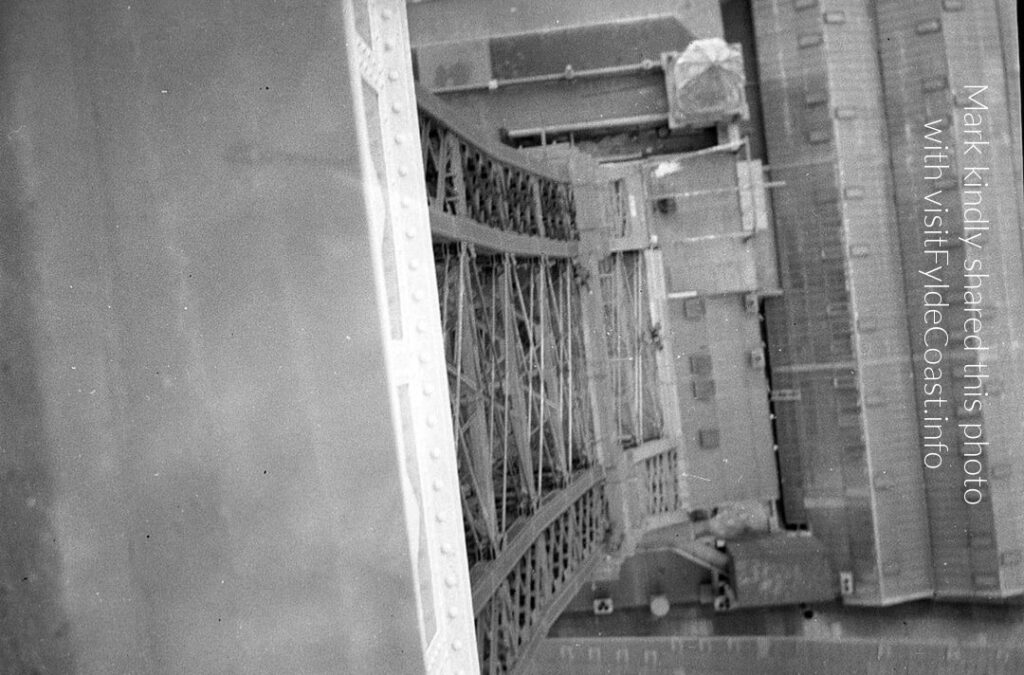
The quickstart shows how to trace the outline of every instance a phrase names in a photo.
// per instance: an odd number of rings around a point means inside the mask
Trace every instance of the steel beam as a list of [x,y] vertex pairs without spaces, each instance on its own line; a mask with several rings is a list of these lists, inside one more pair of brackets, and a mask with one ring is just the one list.
[[574,598],[591,578],[601,559],[601,555],[590,555],[567,583],[563,584],[548,600],[543,607],[539,616],[531,639],[524,645],[519,653],[515,667],[510,671],[514,674],[533,673],[535,655],[547,639],[547,635],[554,623]]
[[579,253],[579,244],[575,241],[565,241],[504,231],[479,223],[466,217],[443,212],[433,206],[430,210],[431,233],[437,243],[465,243],[473,245],[478,253],[489,254],[510,254],[520,258],[538,258],[567,259],[576,258]]
[[524,661],[538,641],[542,639],[552,622],[591,572],[602,550],[601,544],[607,523],[602,483],[596,482],[569,504],[559,506],[548,525],[536,533],[521,555],[515,558],[508,574],[497,582],[493,593],[477,613],[478,643],[480,647],[483,670],[489,673],[513,672],[524,665]]
[[566,511],[583,495],[603,479],[603,472],[597,467],[587,470],[573,480],[569,486],[557,492],[551,493],[539,510],[528,519],[516,523],[509,531],[508,542],[498,558],[474,566],[469,572],[473,590],[473,605],[475,614],[479,613],[494,594],[499,585],[506,579],[513,568],[522,558],[528,549],[536,540],[538,535],[557,517]]
[[537,160],[528,155],[490,139],[466,113],[442,100],[420,85],[416,85],[416,98],[420,111],[430,119],[443,120],[445,125],[457,131],[457,135],[466,143],[482,150],[489,156],[506,165],[539,177],[561,183],[568,183],[571,179],[568,170],[564,167]]

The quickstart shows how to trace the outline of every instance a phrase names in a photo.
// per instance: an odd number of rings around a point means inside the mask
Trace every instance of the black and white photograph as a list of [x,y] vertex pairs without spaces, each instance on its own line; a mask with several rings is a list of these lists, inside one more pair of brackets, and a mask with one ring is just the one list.
[[1017,2],[994,0],[0,0],[0,675],[1024,675],[1024,189]]

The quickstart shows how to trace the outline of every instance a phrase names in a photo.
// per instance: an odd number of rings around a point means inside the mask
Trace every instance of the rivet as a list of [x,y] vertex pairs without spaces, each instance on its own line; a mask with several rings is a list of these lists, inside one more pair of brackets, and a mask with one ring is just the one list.
[[441,455],[440,448],[435,447],[430,450],[430,457],[435,460],[440,459]]
[[457,579],[452,575],[446,576],[444,581],[447,587],[451,588],[455,587],[457,583]]
[[409,208],[410,204],[411,206],[411,202],[408,197],[403,197],[400,201],[400,205],[404,208]]
[[434,415],[429,415],[426,420],[426,424],[428,428],[434,428],[437,424],[437,417]]
[[412,293],[414,301],[422,301],[426,295],[422,289],[417,289]]
[[429,363],[430,359],[429,355],[426,353],[422,353],[419,355],[419,359],[420,363],[425,364]]
[[381,15],[384,20],[390,20],[392,17],[392,13],[390,9],[386,8],[382,10]]
[[453,550],[450,544],[444,542],[440,547],[442,554],[449,555],[451,554]]
[[402,112],[403,109],[401,104],[400,103],[396,101],[397,102],[393,102],[391,108],[393,112],[397,114],[398,113]]
[[399,175],[404,177],[404,176],[408,175],[408,169],[406,166],[402,165],[403,166],[399,166],[398,171]]
[[399,74],[397,70],[391,70],[388,74],[389,79],[394,82],[395,80],[396,82],[399,78]]
[[428,383],[424,384],[422,389],[424,396],[429,396],[433,395],[434,389],[432,385]]
[[387,51],[392,51],[395,46],[395,41],[389,38],[384,41],[384,49]]
[[417,323],[416,329],[418,333],[424,334],[428,331],[428,327],[426,323],[422,321]]
[[405,233],[407,238],[409,239],[413,239],[415,238],[417,233],[415,228],[409,228],[406,229]]
[[451,643],[451,647],[454,651],[458,651],[462,649],[462,642],[459,640],[455,640]]
[[411,270],[417,270],[419,267],[419,260],[414,258],[410,260],[409,259],[408,265]]
[[435,516],[436,521],[439,523],[443,523],[445,520],[445,516],[443,512],[438,512]]
[[396,134],[394,137],[394,142],[396,145],[400,145],[404,142],[404,138],[402,134]]
[[442,481],[438,479],[433,481],[432,487],[435,492],[441,492],[444,486]]
[[458,617],[459,616],[459,612],[458,608],[453,606],[454,607],[449,607],[449,608],[447,612],[449,617],[453,619]]

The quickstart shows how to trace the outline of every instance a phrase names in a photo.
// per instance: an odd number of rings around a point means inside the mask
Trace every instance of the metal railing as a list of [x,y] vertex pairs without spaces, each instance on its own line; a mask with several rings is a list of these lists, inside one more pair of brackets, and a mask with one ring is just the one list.
[[611,381],[609,394],[613,397],[616,430],[619,441],[624,447],[631,447],[662,436],[662,417],[658,399],[654,357],[658,344],[660,329],[652,326],[645,296],[643,260],[638,253],[616,253],[601,261],[599,273],[604,310],[604,321]]
[[569,177],[494,142],[490,142],[468,130],[473,127],[461,119],[457,112],[421,89],[417,91],[419,107],[420,136],[429,203],[432,208],[504,231],[564,241],[577,239],[575,195]]
[[462,500],[466,523],[467,552],[471,564],[496,558],[504,548],[512,524],[535,513],[546,496],[568,485],[578,472],[594,464],[592,415],[589,405],[581,330],[580,306],[573,265],[570,261],[475,254],[471,245],[463,243],[435,246],[435,255],[457,451],[463,485]]
[[506,557],[510,565],[497,565],[489,572],[490,584],[485,581],[485,574],[472,574],[478,645],[482,672],[490,674],[510,672],[527,661],[554,621],[579,589],[596,561],[599,545],[603,541],[607,524],[607,514],[602,482],[595,473],[581,477],[577,486],[566,491],[572,498],[556,500],[550,510],[542,510],[532,522],[526,524],[520,537],[522,543],[511,548],[518,554]]

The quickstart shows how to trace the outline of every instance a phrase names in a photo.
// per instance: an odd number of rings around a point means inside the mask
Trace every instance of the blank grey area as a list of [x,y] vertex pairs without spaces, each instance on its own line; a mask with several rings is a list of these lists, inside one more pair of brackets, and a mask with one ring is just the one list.
[[409,551],[402,514],[396,441],[385,374],[380,306],[360,172],[340,3],[259,1],[126,3],[37,0],[4,3],[0,12],[0,422],[0,548],[5,556],[0,579],[0,672],[237,673],[399,672],[422,669]]

